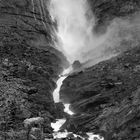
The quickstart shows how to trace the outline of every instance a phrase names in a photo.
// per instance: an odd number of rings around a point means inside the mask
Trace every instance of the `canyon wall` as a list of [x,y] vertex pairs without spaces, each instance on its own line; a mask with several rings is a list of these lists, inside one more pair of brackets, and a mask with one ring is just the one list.
[[35,117],[39,116],[45,119],[44,127],[44,131],[49,133],[53,130],[50,127],[50,122],[54,120],[57,117],[59,117],[59,112],[56,113],[57,107],[54,103],[52,93],[56,86],[56,80],[58,79],[58,75],[62,72],[63,68],[68,66],[68,62],[62,53],[55,49],[55,45],[54,41],[56,38],[54,29],[57,26],[51,20],[47,7],[47,1],[39,0],[1,0],[0,3],[0,139],[6,133],[8,138],[8,132],[11,130],[19,132],[19,134],[20,138],[17,139],[25,139],[24,135],[20,134],[20,132],[24,132],[23,123],[23,121],[27,118]]

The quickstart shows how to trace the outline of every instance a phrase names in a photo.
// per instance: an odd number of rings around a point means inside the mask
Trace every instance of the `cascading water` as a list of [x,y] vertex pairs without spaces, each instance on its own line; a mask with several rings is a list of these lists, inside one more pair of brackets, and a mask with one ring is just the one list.
[[[51,125],[54,130],[54,131],[53,135],[54,139],[65,138],[69,135],[67,134],[73,134],[75,138],[79,137],[80,139],[84,140],[86,139],[78,135],[74,134],[70,132],[64,131],[66,132],[59,132],[59,131],[61,127],[66,121],[66,119],[64,118],[62,119],[58,119],[57,118],[56,123],[51,123]],[[61,101],[60,98],[60,90],[63,83],[63,82],[72,71],[72,67],[67,68],[69,69],[64,69],[64,70],[61,75],[60,75],[58,80],[57,82],[57,86],[53,93],[54,102],[57,103]],[[96,135],[92,133],[87,133],[88,137],[89,140],[93,140],[95,138],[97,140],[104,140],[104,138],[98,135]],[[74,115],[74,112],[71,111],[69,107],[70,107],[70,104],[64,104],[65,107],[64,112],[65,112],[70,115]]]
[[87,62],[90,60],[90,64],[86,66],[88,67],[95,64],[100,61],[103,60],[111,58],[115,54],[113,53],[114,52],[105,54],[106,47],[109,46],[113,46],[113,42],[107,40],[112,37],[112,33],[115,31],[111,28],[101,35],[97,35],[94,31],[93,29],[96,25],[96,21],[94,16],[89,5],[88,0],[50,0],[50,14],[53,20],[56,21],[57,25],[57,31],[56,33],[59,41],[57,42],[56,47],[57,48],[64,53],[64,54],[70,62],[71,63],[73,63],[73,61],[78,60],[82,63]]
[[56,85],[57,83],[57,88],[54,90],[53,95],[55,103],[61,102],[60,101],[60,97],[59,93],[61,86],[63,82],[67,77],[72,70],[72,68],[70,67],[68,68],[63,70],[63,71],[59,76],[59,80],[58,78]]
[[[58,80],[57,83],[57,87],[54,91],[53,94],[54,102],[56,103],[60,102],[60,93],[59,93],[64,80],[65,80],[72,70],[72,67],[68,67],[70,68],[64,69],[64,70],[61,75],[60,75]],[[70,104],[64,104],[65,110],[64,108],[64,112],[68,113],[69,115],[73,115],[74,114],[69,108]]]
[[[68,67],[70,68],[64,69],[64,70],[61,75],[60,75],[58,80],[56,84],[57,84],[57,86],[53,93],[54,102],[56,103],[60,102],[60,90],[64,80],[66,79],[69,74],[72,70],[72,67]],[[57,123],[53,123],[51,124],[53,129],[55,130],[53,131],[58,131],[62,125],[66,122],[66,121],[65,117],[64,119],[59,119],[55,122]],[[69,115],[73,115],[74,114],[69,108],[70,104],[64,104],[65,110],[64,108],[64,112],[68,113]]]
[[[95,23],[94,17],[89,9],[87,2],[87,0],[51,0],[50,3],[50,14],[53,20],[58,22],[57,23],[57,31],[56,33],[58,38],[58,42],[56,43],[56,47],[61,51],[62,51],[67,58],[70,63],[71,63],[76,60],[78,60],[82,62],[89,60],[89,55],[87,55],[88,52],[94,49],[99,45],[104,42],[105,38],[105,37],[98,39],[98,37],[94,37],[92,32],[93,26]],[[53,94],[54,100],[56,103],[60,102],[60,97],[59,93],[64,80],[72,71],[72,67],[68,67],[70,68],[64,70],[60,76],[57,82],[57,87],[54,91]],[[51,124],[54,129],[54,131],[58,131],[61,126],[65,123],[66,119],[62,119],[56,121],[58,122]],[[75,114],[69,108],[70,104],[64,104],[65,108],[64,111],[70,115],[71,115]],[[88,139],[92,139],[94,136],[94,134],[90,134]],[[68,134],[68,132],[67,131],[62,134]],[[59,134],[58,132],[55,133]]]

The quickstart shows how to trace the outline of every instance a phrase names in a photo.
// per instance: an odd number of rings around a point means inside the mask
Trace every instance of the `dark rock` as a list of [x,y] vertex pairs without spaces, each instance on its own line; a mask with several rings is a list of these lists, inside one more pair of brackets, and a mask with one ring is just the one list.
[[29,89],[30,90],[26,93],[30,95],[35,94],[38,92],[38,89],[34,88],[33,88]]
[[70,133],[66,136],[70,139],[74,139],[74,137],[73,133]]
[[52,130],[50,126],[51,121],[55,120],[57,114],[52,95],[52,91],[56,88],[55,80],[58,79],[58,75],[63,71],[63,67],[67,67],[69,63],[67,61],[63,54],[56,49],[55,50],[54,41],[56,37],[54,31],[55,26],[50,17],[47,7],[48,1],[44,0],[39,1],[37,0],[33,0],[33,4],[31,0],[1,0],[0,3],[0,80],[0,106],[0,122],[4,119],[7,123],[7,128],[2,129],[0,125],[0,131],[9,132],[10,130],[17,131],[24,129],[22,123],[26,118],[41,116],[45,119],[44,131],[50,132],[51,134]]
[[80,61],[77,60],[73,62],[72,66],[74,70],[76,70],[80,69],[82,65],[81,65]]
[[55,108],[57,113],[57,117],[56,118],[58,119],[65,118],[69,115],[65,113],[64,110],[64,106],[62,102],[58,103],[55,103],[55,107],[57,108]]
[[[62,88],[61,89],[61,97],[66,103],[70,103],[73,111],[77,114],[73,116],[65,123],[64,127],[71,131],[76,132],[80,131],[85,132],[94,132],[103,136],[108,140],[113,140],[126,139],[131,140],[140,136],[139,129],[140,122],[139,121],[140,112],[139,107],[140,106],[139,101],[139,91],[140,73],[138,69],[136,68],[139,64],[140,54],[140,50],[139,46],[122,53],[118,56],[106,61],[101,62],[92,67],[87,69],[82,73],[78,73],[73,76],[69,76],[65,80]],[[128,64],[127,68],[123,66]]]

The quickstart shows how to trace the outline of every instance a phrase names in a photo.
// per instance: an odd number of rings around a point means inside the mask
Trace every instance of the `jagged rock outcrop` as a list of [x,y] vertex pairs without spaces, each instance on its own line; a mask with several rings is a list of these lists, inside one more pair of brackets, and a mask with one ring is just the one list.
[[56,38],[54,34],[55,23],[52,22],[47,8],[49,2],[45,0],[1,0],[0,3],[0,140],[2,135],[9,135],[1,132],[7,132],[12,129],[18,131],[22,130],[22,123],[24,119],[32,117],[37,117],[39,116],[45,118],[44,129],[45,132],[50,132],[50,121],[55,119],[57,117],[56,108],[52,96],[52,92],[56,86],[55,82],[63,68],[68,66],[68,62],[61,52],[60,52],[54,48],[54,42]]
[[140,89],[139,85],[140,81],[140,66],[139,62],[140,56],[140,47],[138,46],[137,48],[129,50],[122,54],[117,57],[113,58],[110,60],[102,62],[92,67],[87,69],[83,72],[75,73],[69,76],[65,81],[63,86],[61,90],[61,96],[63,100],[72,104],[72,110],[77,114],[67,121],[67,127],[69,131],[75,131],[73,132],[82,131],[90,131],[100,133],[104,135],[107,140],[114,140],[125,139],[130,140],[135,139],[140,137],[139,129],[140,125],[139,120],[140,110],[140,106],[139,104],[140,100],[139,95],[140,97]]

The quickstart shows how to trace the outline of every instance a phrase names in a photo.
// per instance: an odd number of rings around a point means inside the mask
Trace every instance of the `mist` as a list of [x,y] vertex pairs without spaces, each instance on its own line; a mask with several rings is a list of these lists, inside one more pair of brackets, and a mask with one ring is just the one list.
[[76,60],[78,60],[82,63],[88,63],[84,66],[88,67],[97,63],[103,60],[105,60],[117,55],[124,51],[128,48],[134,46],[136,46],[139,42],[139,38],[140,28],[139,30],[140,25],[140,21],[138,19],[137,21],[139,14],[135,15],[129,18],[121,18],[123,19],[118,18],[114,19],[108,26],[105,33],[101,34],[98,34],[93,30],[96,26],[96,19],[89,6],[87,0],[51,0],[50,5],[50,13],[53,20],[57,22],[57,30],[56,32],[59,40],[56,45],[57,48],[62,51],[69,61],[71,63]]

